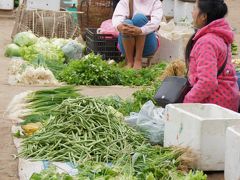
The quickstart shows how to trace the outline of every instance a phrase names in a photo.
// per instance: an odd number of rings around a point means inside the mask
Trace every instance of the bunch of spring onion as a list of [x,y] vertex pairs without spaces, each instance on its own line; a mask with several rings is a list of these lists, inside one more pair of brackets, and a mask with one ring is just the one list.
[[79,95],[74,87],[70,86],[64,86],[59,88],[46,90],[41,90],[31,93],[27,98],[27,108],[31,110],[31,113],[24,118],[24,122],[20,124],[24,125],[28,123],[32,123],[39,122],[46,120],[52,115],[52,110],[57,106],[61,104],[65,99],[78,97]]

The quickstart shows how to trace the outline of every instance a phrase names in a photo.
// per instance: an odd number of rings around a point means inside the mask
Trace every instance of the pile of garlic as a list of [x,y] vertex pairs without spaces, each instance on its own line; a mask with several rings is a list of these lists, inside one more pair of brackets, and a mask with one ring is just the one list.
[[58,82],[51,71],[50,70],[43,67],[38,67],[36,68],[32,66],[27,66],[25,70],[21,75],[21,80],[20,82],[24,84],[33,85],[56,85],[60,84]]
[[28,85],[59,85],[59,83],[53,74],[50,70],[46,68],[41,66],[37,67],[31,66],[33,65],[26,64],[23,60],[19,59],[12,59],[12,61],[9,68],[9,78],[8,80],[9,84],[14,85],[19,84],[17,83]]

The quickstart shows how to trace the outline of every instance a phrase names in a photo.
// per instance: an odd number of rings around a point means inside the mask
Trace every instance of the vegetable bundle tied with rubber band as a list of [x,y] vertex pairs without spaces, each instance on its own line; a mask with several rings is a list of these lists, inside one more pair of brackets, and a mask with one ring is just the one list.
[[101,162],[112,162],[121,156],[128,154],[137,146],[138,146],[145,142],[143,136],[130,127],[122,121],[122,116],[119,116],[119,112],[110,106],[106,106],[100,101],[93,98],[85,97],[81,97],[74,99],[67,99],[60,105],[56,109],[53,117],[49,119],[41,130],[32,136],[25,139],[22,145],[22,149],[20,156],[37,160],[68,161],[75,162],[91,160]]

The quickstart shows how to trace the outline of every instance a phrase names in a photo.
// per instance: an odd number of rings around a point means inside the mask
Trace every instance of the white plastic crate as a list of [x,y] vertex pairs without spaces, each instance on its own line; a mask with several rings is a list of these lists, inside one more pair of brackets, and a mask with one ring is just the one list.
[[225,180],[240,180],[240,124],[239,122],[239,126],[230,127],[227,129],[226,136],[226,144],[225,161],[225,173],[224,171],[225,176]]
[[27,0],[27,10],[38,10],[36,9],[42,10],[46,10],[59,11],[60,9],[60,0]]
[[0,9],[6,10],[10,10],[14,9],[14,0],[0,0]]
[[163,0],[162,2],[163,8],[163,12],[164,16],[170,17],[174,17],[174,0]]
[[179,0],[175,0],[174,3],[174,19],[176,23],[182,22],[191,23],[192,23],[193,19],[192,18],[192,14],[193,8],[195,3],[193,2],[184,2]]
[[240,123],[240,114],[213,104],[171,104],[166,107],[165,117],[164,115],[165,125],[164,142],[164,146],[169,146],[173,145],[185,147],[190,147],[198,158],[195,165],[198,169],[210,171],[224,170],[225,150],[225,136],[227,127],[236,125]]

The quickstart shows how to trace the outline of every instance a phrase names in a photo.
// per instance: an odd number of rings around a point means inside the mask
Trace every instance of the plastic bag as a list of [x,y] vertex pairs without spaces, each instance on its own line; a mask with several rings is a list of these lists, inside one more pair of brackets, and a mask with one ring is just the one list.
[[194,30],[191,26],[175,25],[174,20],[171,20],[171,21],[167,23],[165,22],[161,22],[160,27],[161,27],[158,32],[159,36],[171,40],[171,41],[176,40],[183,38],[185,38],[189,39],[192,34],[194,34]]
[[73,60],[78,59],[82,58],[82,48],[83,48],[81,44],[80,45],[77,41],[71,40],[73,41],[69,41],[66,45],[62,47],[62,51],[63,51],[65,55],[68,60],[75,59]]
[[119,33],[113,26],[112,23],[112,19],[108,19],[108,20],[103,21],[100,27],[100,28],[97,29],[97,33],[100,34],[110,34],[114,36],[115,38],[118,37]]
[[139,113],[131,113],[130,116],[126,117],[125,116],[125,121],[132,127],[144,133],[147,138],[149,139],[150,143],[154,145],[158,144],[162,145],[163,144],[164,134],[164,123],[163,118],[164,108],[156,108],[152,101],[149,101],[144,104]]

